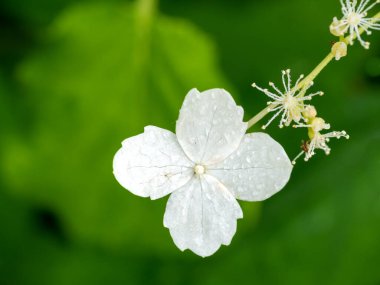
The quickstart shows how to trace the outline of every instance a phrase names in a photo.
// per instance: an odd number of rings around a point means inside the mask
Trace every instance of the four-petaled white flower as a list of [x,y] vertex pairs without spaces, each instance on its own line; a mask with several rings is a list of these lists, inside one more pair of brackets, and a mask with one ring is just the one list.
[[351,46],[355,37],[359,40],[360,44],[365,48],[368,49],[370,43],[363,40],[361,36],[361,30],[364,30],[369,36],[371,33],[370,29],[376,30],[380,30],[380,24],[377,23],[380,19],[367,17],[368,11],[373,8],[376,4],[380,3],[380,0],[376,0],[376,1],[369,5],[368,4],[372,1],[368,0],[361,0],[359,4],[357,0],[341,0],[343,17],[340,21],[335,17],[330,27],[331,33],[337,36],[343,36],[346,32],[350,33],[348,39]]
[[314,155],[316,149],[320,149],[324,151],[326,155],[330,155],[331,148],[327,144],[331,138],[335,138],[339,139],[342,137],[349,139],[349,135],[344,131],[335,131],[323,134],[320,133],[321,131],[330,129],[330,124],[325,123],[325,121],[321,118],[317,117],[312,120],[311,124],[303,124],[295,125],[296,128],[301,127],[309,128],[309,132],[311,136],[311,139],[303,145],[303,149],[295,158],[292,163],[294,164],[297,159],[304,154],[305,154],[304,160],[307,161]]
[[292,168],[291,163],[283,148],[267,134],[261,133],[246,134],[247,123],[243,122],[243,109],[235,103],[230,94],[222,89],[214,89],[202,92],[192,89],[185,98],[176,126],[176,135],[169,131],[151,126],[145,127],[144,133],[127,139],[122,143],[122,148],[116,153],[113,163],[114,175],[120,184],[135,195],[157,199],[172,193],[168,201],[164,218],[164,226],[168,228],[176,246],[182,250],[188,249],[203,257],[212,255],[222,244],[229,245],[236,231],[237,219],[242,218],[242,211],[236,199],[251,201],[265,200],[282,189],[289,179]]
[[268,105],[272,105],[274,107],[267,110],[275,113],[269,121],[261,128],[266,129],[269,124],[276,118],[282,113],[279,126],[281,129],[284,125],[289,126],[292,121],[297,123],[305,119],[302,114],[304,110],[305,106],[304,101],[311,100],[313,96],[319,95],[323,95],[323,92],[317,92],[309,95],[305,95],[306,91],[314,84],[311,82],[305,86],[300,90],[297,90],[297,86],[304,77],[303,75],[300,76],[293,87],[291,82],[290,69],[282,72],[282,80],[285,92],[280,91],[273,82],[269,82],[269,85],[274,89],[277,94],[271,92],[267,89],[262,88],[253,83],[252,86],[256,88],[273,100],[273,101],[268,102]]

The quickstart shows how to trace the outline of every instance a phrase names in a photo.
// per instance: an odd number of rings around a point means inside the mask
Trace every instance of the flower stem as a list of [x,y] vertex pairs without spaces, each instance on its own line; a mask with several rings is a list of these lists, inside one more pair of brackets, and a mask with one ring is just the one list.
[[275,108],[278,104],[274,103],[273,103],[267,107],[266,108],[262,110],[247,122],[248,124],[248,125],[247,129],[251,128],[251,127],[267,115],[271,110]]
[[[317,77],[322,70],[329,64],[334,57],[334,54],[330,51],[328,55],[316,66],[310,74],[305,77],[305,79],[300,82],[295,88],[297,90],[301,89],[302,87],[306,86]],[[276,103],[272,103],[272,104],[268,106],[248,121],[248,129],[252,127],[255,124],[263,118],[273,109],[279,105]],[[380,18],[380,12],[379,12],[372,18],[372,22],[373,21]],[[361,35],[365,31],[363,28],[359,31]],[[348,37],[344,39],[347,44],[348,41]],[[355,36],[354,34],[352,40],[356,38],[356,34]]]
[[307,77],[296,86],[296,90],[298,90],[305,86],[306,86],[317,77],[322,70],[327,66],[334,57],[334,55],[331,51],[314,69]]

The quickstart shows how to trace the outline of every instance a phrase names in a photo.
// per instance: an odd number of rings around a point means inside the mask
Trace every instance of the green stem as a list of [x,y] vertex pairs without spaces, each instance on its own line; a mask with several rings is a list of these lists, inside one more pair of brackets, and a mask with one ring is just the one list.
[[277,106],[279,105],[275,103],[273,103],[267,107],[266,108],[262,110],[247,122],[248,124],[248,125],[247,129],[251,128],[251,127],[267,115],[271,110]]
[[[328,55],[316,66],[310,74],[305,77],[305,79],[300,82],[295,88],[296,91],[307,85],[316,78],[319,74],[331,61],[334,57],[334,54],[330,51]],[[251,127],[263,118],[273,109],[278,105],[277,103],[273,103],[261,111],[256,115],[248,121],[248,129]],[[372,19],[374,20],[380,18],[380,13],[379,11]],[[364,33],[364,28],[360,29],[360,34]],[[356,39],[356,34],[354,34],[352,40]],[[345,40],[346,44],[348,41],[348,37],[346,37]]]
[[314,69],[307,77],[296,86],[296,90],[298,90],[305,86],[306,86],[317,77],[322,70],[329,64],[334,57],[334,55],[331,51]]

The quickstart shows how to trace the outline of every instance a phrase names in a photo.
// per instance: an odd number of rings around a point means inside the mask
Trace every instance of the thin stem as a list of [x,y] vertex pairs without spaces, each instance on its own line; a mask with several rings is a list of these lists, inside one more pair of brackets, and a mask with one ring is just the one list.
[[307,85],[316,78],[319,74],[331,61],[334,57],[334,55],[331,51],[314,69],[309,75],[305,77],[305,79],[298,84],[295,88],[296,88],[296,91]]
[[249,129],[251,127],[263,118],[272,110],[277,106],[279,105],[275,103],[272,103],[272,104],[268,106],[248,121],[248,125],[247,129]]
[[[314,68],[312,72],[308,75],[296,86],[294,88],[292,91],[296,91],[306,86],[317,77],[322,70],[329,64],[334,57],[334,54],[330,51],[328,55]],[[278,106],[278,103],[272,103],[272,104],[268,106],[248,121],[248,129],[250,128],[259,121],[263,118],[273,109],[277,106]],[[352,36],[347,36],[344,40],[347,44],[351,38],[352,41],[353,40],[357,38],[357,34],[353,34]],[[379,12],[372,18],[372,22],[380,18],[380,12]],[[365,31],[362,27],[359,32],[361,34]]]

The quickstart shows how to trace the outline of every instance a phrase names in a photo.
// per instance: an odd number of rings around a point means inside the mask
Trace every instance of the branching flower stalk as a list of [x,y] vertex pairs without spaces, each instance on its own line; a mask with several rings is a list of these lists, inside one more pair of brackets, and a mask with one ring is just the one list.
[[[304,78],[292,91],[297,91],[299,90],[306,85],[310,84],[319,74],[331,61],[335,56],[331,51],[314,69],[311,73]],[[272,104],[271,104],[249,120],[248,123],[248,128],[250,128],[257,123],[267,115],[270,111],[278,106],[277,102]],[[380,17],[380,12],[378,15],[379,19]]]
[[[319,74],[335,57],[336,56],[332,50],[313,70],[310,74],[303,79],[296,87],[296,91],[300,89],[304,86],[308,84],[316,78]],[[258,122],[263,118],[274,108],[279,104],[271,104],[266,108],[261,111],[256,115],[249,120],[248,123],[248,127],[250,128]],[[341,42],[348,43],[351,39],[350,35],[348,37],[341,39],[340,43]],[[379,11],[372,19],[380,20],[380,13]],[[366,31],[362,27],[359,32],[361,34]],[[354,35],[351,40],[353,40],[358,36]]]
[[[287,86],[283,93],[279,90],[270,81],[269,85],[278,93],[274,94],[267,89],[262,88],[253,83],[252,86],[262,92],[273,100],[267,104],[269,105],[248,121],[248,128],[250,128],[261,120],[269,113],[274,112],[274,116],[262,128],[264,129],[278,116],[283,112],[283,116],[280,120],[279,127],[288,126],[292,120],[297,124],[293,127],[303,127],[308,128],[308,132],[309,140],[301,146],[302,151],[293,161],[294,165],[296,159],[305,154],[305,161],[309,160],[315,153],[313,149],[318,148],[324,150],[326,154],[330,154],[330,149],[326,144],[332,136],[338,138],[342,137],[349,138],[345,131],[337,132],[332,132],[322,135],[320,131],[330,128],[330,124],[326,124],[322,129],[315,129],[315,123],[313,121],[321,123],[324,119],[316,117],[316,111],[314,106],[306,105],[305,101],[311,100],[314,95],[318,94],[322,95],[324,92],[317,92],[307,96],[306,91],[313,85],[313,81],[320,73],[333,59],[338,60],[347,55],[347,46],[352,44],[356,38],[362,46],[368,50],[370,44],[361,38],[362,33],[371,34],[370,29],[380,30],[380,12],[371,18],[367,18],[367,12],[377,4],[380,3],[380,0],[378,0],[370,4],[370,0],[362,0],[359,4],[357,0],[341,0],[343,17],[340,21],[335,17],[330,27],[331,34],[339,37],[339,41],[334,44],[331,50],[328,54],[304,79],[297,81],[293,88],[287,90]],[[315,112],[315,116],[308,117],[307,107],[312,107]],[[290,98],[293,104],[289,104],[288,98]],[[291,73],[288,70],[282,72]],[[349,34],[344,38],[345,33]]]
[[[310,74],[305,77],[296,87],[296,91],[300,89],[304,86],[308,84],[315,79],[326,66],[334,59],[336,55],[331,51],[313,70]],[[248,121],[248,128],[250,128],[266,116],[271,110],[275,108],[279,104],[274,103],[265,108],[253,117]],[[342,41],[346,43],[347,43],[351,40],[349,36],[340,40]],[[380,12],[373,17],[373,19],[377,19],[380,20]],[[365,32],[364,28],[360,28],[360,33],[361,35],[364,31]],[[353,39],[353,41],[356,37],[354,34]]]

